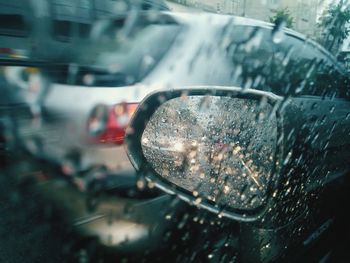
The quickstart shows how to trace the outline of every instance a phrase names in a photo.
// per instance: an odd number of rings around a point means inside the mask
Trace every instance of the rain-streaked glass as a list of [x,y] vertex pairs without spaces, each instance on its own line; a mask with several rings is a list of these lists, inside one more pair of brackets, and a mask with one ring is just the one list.
[[273,167],[273,159],[276,148],[277,132],[277,120],[272,105],[264,101],[225,97],[205,96],[188,96],[190,97],[172,99],[159,107],[150,120],[146,127],[141,140],[144,156],[160,176],[178,186],[192,192],[195,197],[207,199],[232,208],[241,209],[253,209],[261,206],[266,199],[266,194]]

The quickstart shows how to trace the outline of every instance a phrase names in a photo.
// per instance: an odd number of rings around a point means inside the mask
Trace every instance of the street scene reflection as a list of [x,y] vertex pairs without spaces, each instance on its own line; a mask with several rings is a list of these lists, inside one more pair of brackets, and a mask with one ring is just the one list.
[[347,262],[350,231],[346,206],[349,200],[350,140],[350,5],[348,1],[309,0],[305,1],[275,0],[47,0],[0,0],[0,262],[313,262]]

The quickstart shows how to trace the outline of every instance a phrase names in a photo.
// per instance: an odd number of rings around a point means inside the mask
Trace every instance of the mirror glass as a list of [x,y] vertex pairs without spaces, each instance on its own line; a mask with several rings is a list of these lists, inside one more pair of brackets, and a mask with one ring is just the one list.
[[151,165],[158,175],[183,189],[192,193],[197,203],[207,200],[212,201],[222,206],[237,209],[256,209],[264,203],[269,181],[272,173],[277,140],[277,118],[272,105],[268,103],[266,98],[260,100],[213,96],[186,96],[170,100],[161,105],[150,119],[142,136],[141,143],[144,156]]

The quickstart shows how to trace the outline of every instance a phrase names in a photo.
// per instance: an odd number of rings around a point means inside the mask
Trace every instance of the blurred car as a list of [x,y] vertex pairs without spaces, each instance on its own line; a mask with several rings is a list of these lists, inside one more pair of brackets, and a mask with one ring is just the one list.
[[[232,85],[252,87],[262,86],[270,91],[276,90],[276,94],[287,96],[298,94],[302,95],[308,92],[317,92],[316,87],[326,95],[334,92],[330,87],[334,78],[340,83],[346,80],[343,76],[344,71],[323,49],[294,32],[276,28],[269,24],[257,21],[235,17],[212,15],[194,15],[163,13],[144,13],[135,16],[130,15],[123,18],[103,20],[97,23],[91,33],[91,39],[98,39],[98,44],[94,41],[79,50],[76,54],[75,62],[64,66],[44,67],[43,74],[51,82],[42,103],[47,120],[42,130],[31,131],[23,130],[21,138],[40,137],[43,154],[71,167],[66,170],[83,171],[100,164],[112,171],[121,170],[130,170],[131,167],[122,147],[116,146],[122,143],[123,134],[129,119],[138,103],[148,94],[155,90],[167,87],[168,89],[190,86],[223,86]],[[344,88],[339,88],[335,96],[349,96],[349,91]],[[315,76],[316,81],[310,85],[306,83],[307,79]],[[288,72],[281,82],[280,72]],[[206,33],[202,32],[202,28],[206,28]],[[163,43],[158,46],[153,43]]]
[[[16,88],[16,103],[29,104],[28,116],[19,119],[29,119],[41,115],[43,100],[50,85],[48,81],[78,86],[88,85],[93,83],[95,87],[107,87],[120,86],[120,82],[125,82],[126,74],[109,74],[115,72],[115,66],[108,62],[94,61],[95,54],[104,52],[104,56],[115,50],[115,41],[104,34],[103,44],[97,44],[95,30],[102,22],[96,22],[112,16],[122,17],[116,23],[123,24],[125,16],[130,12],[139,12],[143,10],[169,10],[164,2],[156,0],[134,1],[120,1],[113,3],[106,1],[101,1],[69,4],[59,1],[41,3],[39,8],[35,2],[18,1],[7,2],[9,1],[0,2],[1,9],[0,14],[1,25],[0,32],[0,56],[3,62],[7,67],[3,69],[6,85],[12,87],[12,91]],[[37,141],[43,138],[47,139],[52,135],[51,140],[57,141],[62,136],[59,129],[49,134],[53,126],[47,123],[44,129],[39,130],[38,122],[29,121],[29,124],[19,125],[25,130],[21,133],[21,137],[31,137],[34,133],[42,132],[47,134],[28,139]],[[85,141],[111,141],[121,144],[126,122],[125,118],[132,113],[134,103],[124,109],[128,112],[120,112],[121,125],[111,120],[112,129],[116,130],[118,139],[110,138],[106,135],[86,139]],[[109,104],[109,111],[114,113],[114,104],[120,101],[124,102],[125,98]],[[79,64],[79,76],[74,75],[75,64]],[[126,159],[123,154],[120,161],[121,166],[125,167]],[[57,157],[58,162],[62,161],[62,156],[56,152],[52,157]],[[87,104],[85,110],[90,112],[92,105]],[[99,158],[104,158],[111,153],[107,151]],[[89,69],[90,63],[101,63]],[[133,103],[133,99],[128,95],[127,100]],[[77,109],[72,107],[73,116]],[[96,40],[91,41],[91,33]],[[81,132],[78,137],[85,136]],[[46,112],[52,112],[50,107]],[[132,62],[137,64],[137,59]]]
[[[219,39],[216,45],[202,47],[212,63],[224,52],[220,60],[233,63],[217,66],[219,73],[231,68],[231,86],[220,85],[187,87],[180,84],[170,90],[166,88],[148,95],[139,106],[133,117],[129,127],[133,132],[126,135],[129,157],[138,172],[145,175],[147,181],[166,193],[178,198],[195,207],[211,212],[219,218],[226,218],[232,221],[232,231],[225,232],[223,239],[235,235],[238,241],[233,245],[213,241],[215,249],[207,256],[214,262],[223,262],[224,255],[218,250],[227,247],[236,252],[234,259],[240,262],[338,262],[342,262],[338,253],[343,241],[336,241],[342,235],[350,235],[347,223],[348,217],[341,203],[349,201],[350,111],[350,77],[331,55],[315,43],[283,28],[278,23],[274,26],[234,18],[222,26],[217,38],[210,36],[210,27],[206,24],[207,39]],[[212,17],[211,21],[219,22]]]

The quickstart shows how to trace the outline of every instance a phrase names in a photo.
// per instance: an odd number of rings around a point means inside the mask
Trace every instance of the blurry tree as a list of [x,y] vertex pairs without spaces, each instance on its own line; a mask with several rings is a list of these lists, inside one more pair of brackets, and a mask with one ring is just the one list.
[[338,53],[340,47],[344,40],[349,36],[350,30],[348,23],[350,22],[350,6],[346,1],[341,0],[337,4],[331,3],[325,11],[319,21],[318,26],[321,29],[319,41],[325,48],[334,53]]
[[292,17],[288,8],[286,8],[282,9],[276,10],[274,16],[268,18],[271,23],[278,24],[279,24],[283,22],[285,23],[285,27],[289,28],[293,28],[293,26],[295,22],[293,17]]

